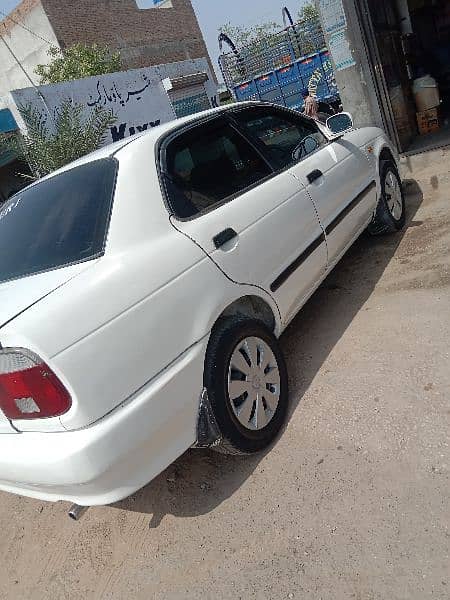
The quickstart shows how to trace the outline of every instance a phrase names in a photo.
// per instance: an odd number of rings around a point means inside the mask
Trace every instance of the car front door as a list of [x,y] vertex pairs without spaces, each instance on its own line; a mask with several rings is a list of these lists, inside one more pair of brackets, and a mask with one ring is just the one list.
[[364,150],[359,147],[358,143],[361,136],[358,131],[352,131],[336,141],[329,141],[321,131],[315,122],[291,111],[275,107],[260,107],[258,118],[247,109],[236,111],[235,117],[254,139],[262,151],[275,166],[286,169],[295,176],[308,192],[317,210],[318,215],[327,237],[329,267],[335,263],[358,233],[366,226],[372,215],[376,204],[376,187],[374,177]]
[[271,293],[278,304],[283,320],[287,320],[298,303],[325,273],[327,258],[325,239],[314,206],[303,185],[292,174],[275,170],[227,117],[219,117],[202,124],[197,124],[174,134],[163,143],[161,151],[161,167],[174,227],[197,243],[227,276],[236,283],[256,285]]
[[351,131],[341,138],[328,144],[323,148],[307,157],[304,162],[295,169],[295,173],[301,183],[307,186],[308,192],[317,209],[319,217],[326,233],[329,257],[329,267],[333,266],[340,258],[358,234],[362,232],[370,221],[376,208],[377,192],[375,177],[363,149],[357,145],[358,131]]

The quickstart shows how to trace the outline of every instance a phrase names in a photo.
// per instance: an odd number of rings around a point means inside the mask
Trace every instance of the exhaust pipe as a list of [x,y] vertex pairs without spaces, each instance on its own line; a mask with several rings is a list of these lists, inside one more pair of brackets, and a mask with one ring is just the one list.
[[86,506],[80,506],[76,504],[73,504],[70,509],[68,513],[68,515],[72,520],[77,521],[81,519],[81,518],[88,509],[90,507]]

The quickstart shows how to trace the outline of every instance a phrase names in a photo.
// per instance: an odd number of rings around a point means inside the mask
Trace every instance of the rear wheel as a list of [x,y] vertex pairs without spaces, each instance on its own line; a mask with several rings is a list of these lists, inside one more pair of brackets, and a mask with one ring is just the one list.
[[288,386],[286,366],[277,340],[262,322],[239,317],[231,317],[220,322],[213,331],[209,345],[205,367],[205,384],[212,410],[221,433],[222,442],[216,449],[223,452],[234,454],[248,454],[260,451],[270,445],[276,437],[285,421],[288,407]]
[[370,234],[379,235],[399,231],[405,226],[405,203],[402,185],[397,168],[393,162],[389,161],[384,161],[381,165],[380,171],[381,189],[381,195],[374,218],[369,227]]

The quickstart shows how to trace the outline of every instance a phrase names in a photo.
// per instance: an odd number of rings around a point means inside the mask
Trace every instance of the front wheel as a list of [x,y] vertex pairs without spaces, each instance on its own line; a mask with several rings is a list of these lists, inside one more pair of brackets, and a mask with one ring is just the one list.
[[208,348],[205,366],[205,385],[213,412],[221,434],[222,442],[216,449],[223,452],[233,454],[249,454],[263,450],[273,442],[285,422],[288,406],[288,382],[286,365],[277,340],[262,322],[240,317],[231,317],[220,322],[213,331]]
[[401,180],[397,168],[393,162],[389,161],[384,161],[381,165],[380,171],[381,189],[381,195],[374,218],[369,227],[369,232],[374,235],[380,235],[399,231],[405,226],[405,200]]

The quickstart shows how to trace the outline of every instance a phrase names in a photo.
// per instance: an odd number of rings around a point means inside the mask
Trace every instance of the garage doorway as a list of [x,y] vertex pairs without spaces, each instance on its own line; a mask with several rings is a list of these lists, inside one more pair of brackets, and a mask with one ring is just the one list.
[[416,153],[443,146],[450,145],[450,1],[444,0],[357,0],[359,14],[370,56],[379,104],[387,130],[396,141],[401,152]]

